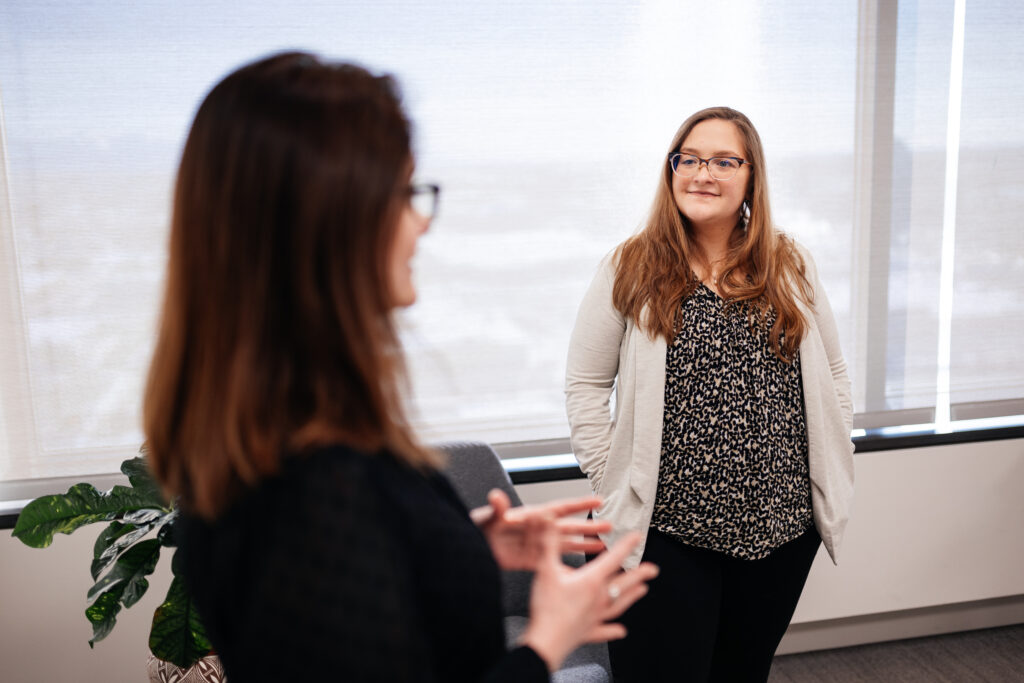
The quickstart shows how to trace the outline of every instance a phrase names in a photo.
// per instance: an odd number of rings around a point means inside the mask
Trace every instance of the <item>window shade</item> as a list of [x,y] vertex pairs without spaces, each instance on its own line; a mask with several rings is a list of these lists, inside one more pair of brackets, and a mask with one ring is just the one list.
[[[761,2],[403,2],[345,3],[301,0],[290,4],[250,2],[242,15],[233,4],[104,2],[6,3],[0,10],[0,99],[5,163],[0,184],[0,324],[0,481],[108,472],[139,447],[139,400],[152,345],[166,253],[171,184],[190,118],[204,93],[231,68],[270,51],[299,47],[397,74],[416,125],[418,176],[443,184],[441,214],[420,244],[416,265],[421,301],[399,316],[413,380],[411,411],[426,440],[480,438],[497,443],[566,437],[562,387],[566,348],[576,309],[601,257],[643,224],[672,134],[687,115],[703,107],[726,103],[750,115],[765,142],[775,220],[814,253],[842,334],[863,425],[891,423],[909,410],[933,411],[936,404],[939,248],[942,222],[953,4],[900,3],[890,23],[877,3]],[[1024,334],[1021,248],[1014,223],[1024,201],[1019,189],[1021,84],[1011,71],[1021,60],[1014,38],[1024,19],[1012,2],[969,2],[966,13],[950,371],[953,408],[1003,415],[1024,397],[1024,380],[1013,344]],[[866,158],[889,171],[887,223],[862,222],[855,205],[879,196],[877,177],[858,195],[858,168]],[[892,101],[877,103],[861,87],[868,77],[887,83]],[[857,304],[872,287],[886,295],[868,319]],[[864,230],[881,258],[861,269]],[[895,31],[890,51],[878,53],[878,30]],[[865,110],[877,125],[866,131],[856,121]]]

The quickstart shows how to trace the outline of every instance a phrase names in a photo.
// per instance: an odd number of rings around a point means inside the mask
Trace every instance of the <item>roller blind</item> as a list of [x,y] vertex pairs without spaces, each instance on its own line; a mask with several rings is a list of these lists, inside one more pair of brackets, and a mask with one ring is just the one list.
[[[165,260],[171,186],[180,149],[196,106],[209,88],[232,68],[272,50],[302,48],[396,74],[415,124],[418,174],[443,185],[441,214],[420,246],[416,266],[421,301],[399,317],[412,375],[411,412],[425,439],[480,438],[497,443],[566,437],[562,387],[567,342],[579,302],[601,257],[643,224],[672,133],[687,115],[705,106],[727,104],[750,115],[765,142],[775,221],[813,252],[839,323],[862,426],[933,418],[940,399],[961,415],[1023,413],[1024,379],[1014,344],[1024,333],[1024,261],[1015,221],[1024,203],[1017,179],[1024,156],[1019,113],[1024,97],[1012,66],[1021,62],[1016,37],[1024,18],[1013,2],[968,2],[958,25],[954,3],[828,3],[778,0],[721,3],[588,1],[338,3],[306,0],[283,3],[135,2],[109,1],[6,3],[0,8],[0,96],[3,162],[0,181],[0,482],[111,471],[140,444],[139,400],[152,345]],[[960,123],[952,137],[949,113],[956,26],[962,28]],[[939,306],[943,230],[954,229],[951,304]],[[939,351],[943,328],[948,330],[948,389],[941,398]],[[950,158],[959,165],[953,190],[946,186]],[[946,221],[949,191],[955,192],[954,219]]]

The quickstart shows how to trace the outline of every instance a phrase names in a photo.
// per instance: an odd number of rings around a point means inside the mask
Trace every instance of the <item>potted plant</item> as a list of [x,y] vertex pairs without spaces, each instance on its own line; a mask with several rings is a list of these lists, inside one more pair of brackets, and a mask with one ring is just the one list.
[[[176,548],[174,534],[178,511],[173,501],[166,501],[148,468],[144,455],[125,460],[120,469],[128,478],[130,486],[119,485],[104,493],[87,483],[75,484],[66,493],[43,496],[28,503],[19,516],[12,534],[31,548],[45,548],[51,544],[56,533],[70,534],[80,527],[95,523],[108,523],[96,540],[90,570],[95,583],[88,592],[85,614],[94,629],[90,647],[107,636],[116,624],[116,618],[122,607],[129,608],[143,596],[149,587],[148,576],[155,570],[162,548]],[[223,680],[223,673],[212,654],[212,649],[192,600],[185,587],[175,553],[171,560],[173,579],[164,601],[155,611],[149,638],[149,647],[157,662],[150,662],[151,678],[165,661],[185,670],[216,668],[214,680]],[[193,677],[187,680],[207,680]]]

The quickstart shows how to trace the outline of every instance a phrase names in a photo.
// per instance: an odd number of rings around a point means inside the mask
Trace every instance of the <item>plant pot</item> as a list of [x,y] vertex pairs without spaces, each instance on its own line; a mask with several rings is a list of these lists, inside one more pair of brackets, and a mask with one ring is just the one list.
[[174,664],[157,658],[150,653],[147,659],[147,668],[150,683],[225,683],[226,679],[223,668],[218,657],[214,654],[208,655],[197,661],[192,667],[185,669]]

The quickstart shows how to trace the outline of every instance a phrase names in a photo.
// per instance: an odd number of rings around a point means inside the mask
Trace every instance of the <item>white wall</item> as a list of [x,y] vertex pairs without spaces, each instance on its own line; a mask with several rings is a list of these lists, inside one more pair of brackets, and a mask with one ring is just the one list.
[[[857,493],[855,508],[837,568],[820,553],[781,651],[793,651],[929,633],[1024,622],[1024,439],[1008,440],[856,455]],[[82,613],[90,581],[88,566],[96,528],[58,537],[50,549],[30,549],[7,535],[0,536],[0,678],[9,683],[68,681],[144,681],[149,622],[171,579],[166,557],[151,581],[150,593],[137,605],[122,613],[113,634],[90,651],[87,642],[92,632]],[[526,503],[588,492],[586,481],[523,485],[518,488]]]
[[93,631],[84,614],[86,593],[93,583],[89,571],[93,543],[104,524],[78,530],[71,536],[57,535],[51,548],[31,549],[5,532],[0,537],[0,681],[7,683],[49,683],[67,681],[86,683],[147,681],[146,663],[148,635],[153,613],[164,597],[171,581],[170,556],[166,552],[151,580],[149,590],[139,603],[118,615],[118,622],[112,633],[90,650],[88,643]]
[[837,567],[821,551],[793,620],[805,622],[919,608],[1024,594],[1024,439],[863,454],[856,457],[856,503]]

